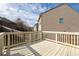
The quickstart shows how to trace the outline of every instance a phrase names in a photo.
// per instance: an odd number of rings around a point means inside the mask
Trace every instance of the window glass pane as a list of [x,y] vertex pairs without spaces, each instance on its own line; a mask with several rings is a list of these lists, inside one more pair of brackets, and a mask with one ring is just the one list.
[[59,21],[60,24],[63,24],[64,23],[64,19],[62,18],[60,18]]

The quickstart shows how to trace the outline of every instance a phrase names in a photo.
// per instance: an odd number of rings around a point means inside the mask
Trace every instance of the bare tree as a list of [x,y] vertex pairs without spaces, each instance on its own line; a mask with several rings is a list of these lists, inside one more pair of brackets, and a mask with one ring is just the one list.
[[16,25],[16,29],[22,31],[24,31],[24,26],[25,26],[23,21],[19,18],[15,21]]
[[31,26],[30,28],[28,24],[23,22],[19,17],[15,22],[16,24],[16,29],[22,31],[32,31],[32,29]]

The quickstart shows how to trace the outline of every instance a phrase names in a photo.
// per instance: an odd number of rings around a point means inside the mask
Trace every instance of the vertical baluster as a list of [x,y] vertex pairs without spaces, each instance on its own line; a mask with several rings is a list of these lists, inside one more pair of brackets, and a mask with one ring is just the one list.
[[18,32],[18,44],[20,41],[20,34]]
[[23,44],[23,40],[24,36],[23,38],[23,32],[21,35],[21,41]]
[[57,41],[59,41],[59,34],[57,34]]
[[19,42],[20,44],[21,37],[20,36],[20,32],[19,34]]
[[61,38],[60,37],[61,35],[59,33],[59,42],[61,42]]
[[66,44],[67,42],[67,33],[66,35]]
[[62,41],[64,44],[64,34],[62,34]]
[[16,41],[17,37],[16,38],[17,33],[15,34],[14,35],[14,41],[16,45]]
[[25,38],[25,32],[24,35],[24,43],[26,39]]
[[65,35],[65,44],[66,42],[66,33]]
[[21,42],[21,32],[20,34],[20,44]]
[[75,34],[74,36],[74,46],[75,44]]
[[62,43],[63,41],[63,33],[62,35]]
[[62,41],[64,44],[64,34],[62,34]]
[[63,42],[63,34],[61,34],[61,42]]
[[69,34],[67,34],[67,42],[69,45]]
[[10,34],[6,34],[8,35],[8,47],[6,51],[6,55],[10,55],[10,46],[9,48],[10,44]]
[[23,33],[22,36],[22,42],[24,42],[25,37],[25,33]]
[[64,36],[65,40],[65,44],[66,42],[66,33]]
[[18,43],[20,43],[20,34],[18,32]]
[[60,43],[61,41],[61,33],[59,37],[60,37]]
[[58,41],[60,41],[59,37],[59,33],[58,36]]
[[78,38],[78,34],[77,36],[77,47],[79,43]]
[[75,45],[77,45],[77,35],[75,35]]
[[66,34],[63,34],[63,43],[65,43],[64,40],[65,42],[64,35]]
[[16,45],[18,42],[18,32],[16,35]]
[[24,42],[24,33],[22,33],[22,42]]
[[5,37],[6,37],[5,41],[6,39],[6,46],[8,46],[8,35],[6,33]]
[[64,44],[65,42],[65,33],[64,35]]
[[21,33],[21,42],[22,44],[22,38],[23,40],[22,36],[23,38],[22,34],[24,33]]
[[19,42],[18,40],[19,44],[21,40],[21,36],[19,32]]
[[8,46],[10,46],[10,34],[6,34],[8,35]]
[[19,34],[16,34],[15,37],[16,41],[15,39],[16,43],[17,44],[18,37],[16,36]]
[[34,40],[33,34],[34,35],[32,31],[31,36],[32,39],[31,42],[35,41]]
[[31,44],[31,33],[29,33],[29,44]]
[[[42,40],[42,32],[38,32],[40,33],[40,40]],[[39,35],[38,34],[38,36],[39,36]]]
[[59,35],[59,42],[61,42],[60,33]]
[[6,46],[6,35],[4,33],[4,46]]
[[71,36],[71,46],[72,44],[72,34]]
[[25,33],[25,41],[27,45],[28,39],[27,37],[29,36],[27,34],[29,33]]
[[35,39],[36,32],[33,32],[34,35],[33,36],[34,41],[36,41],[36,37]]
[[37,40],[36,36],[37,32],[34,32],[34,41],[38,41]]
[[64,44],[65,42],[65,33],[64,35]]
[[11,34],[11,44],[13,45],[14,44],[13,39],[13,34]]
[[64,34],[62,34],[62,41],[64,44]]
[[20,44],[22,41],[22,32],[20,35]]
[[67,45],[69,42],[69,34],[67,34]]
[[13,37],[13,46],[14,44],[14,34],[12,35]]
[[71,44],[71,34],[69,34],[69,40],[70,40],[69,44]]
[[14,45],[15,43],[15,39],[14,35],[16,34],[13,34],[13,35]]
[[61,43],[61,33],[59,37],[60,41]]

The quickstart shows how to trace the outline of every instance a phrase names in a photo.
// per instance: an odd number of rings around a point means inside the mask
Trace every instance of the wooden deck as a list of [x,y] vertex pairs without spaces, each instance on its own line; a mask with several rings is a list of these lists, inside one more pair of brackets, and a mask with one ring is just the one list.
[[77,48],[72,47],[60,44],[58,44],[52,41],[48,40],[45,40],[31,45],[25,45],[17,47],[11,49],[10,55],[15,56],[79,56],[79,49]]

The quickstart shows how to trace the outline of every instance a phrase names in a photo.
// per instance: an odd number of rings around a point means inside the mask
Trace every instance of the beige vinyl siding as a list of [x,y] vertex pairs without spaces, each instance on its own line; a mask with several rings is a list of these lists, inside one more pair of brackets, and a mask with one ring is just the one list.
[[[65,4],[59,7],[49,11],[43,14],[42,13],[41,20],[41,27],[43,31],[67,31],[71,32],[69,31],[74,32],[78,32],[79,30],[79,13],[74,10]],[[64,19],[64,24],[59,24],[59,19],[62,18]]]

